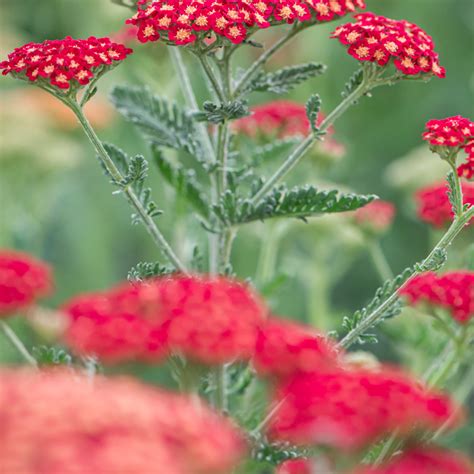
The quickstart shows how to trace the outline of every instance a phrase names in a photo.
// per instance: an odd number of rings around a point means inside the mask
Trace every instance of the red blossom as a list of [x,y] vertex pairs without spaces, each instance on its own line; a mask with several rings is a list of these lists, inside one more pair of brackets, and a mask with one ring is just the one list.
[[416,75],[422,73],[430,73],[442,78],[445,77],[445,69],[439,65],[438,55],[435,51],[432,38],[416,25],[403,20],[394,20],[368,12],[355,15],[356,23],[348,23],[338,27],[333,33],[332,37],[338,39],[340,43],[348,47],[348,53],[359,61],[377,62],[380,66],[386,65],[392,58],[395,67],[405,75]]
[[[451,203],[449,201],[448,195],[449,189],[446,183],[442,182],[421,189],[416,193],[415,197],[417,205],[417,212],[418,216],[421,220],[430,224],[435,227],[440,228],[449,225],[452,221],[454,216]],[[462,186],[464,204],[474,205],[474,184],[465,182],[460,185]]]
[[423,139],[429,142],[435,151],[444,151],[445,147],[458,149],[463,149],[467,155],[467,161],[458,167],[458,175],[467,179],[474,179],[474,122],[461,116],[454,116],[439,120],[430,120],[426,125],[426,129],[423,135]]
[[[142,42],[156,41],[162,36],[166,39],[178,45],[192,43],[198,40],[205,40],[211,36],[221,36],[236,44],[240,43],[246,39],[249,28],[256,26],[260,28],[266,28],[273,24],[311,21],[315,20],[322,22],[333,20],[355,10],[365,8],[365,2],[361,0],[236,0],[205,0],[197,2],[186,0],[146,0],[137,2],[137,12],[126,23],[138,27],[137,39]],[[191,34],[192,30],[200,34]]]
[[457,407],[445,396],[431,391],[400,372],[388,367],[381,367],[376,371],[362,369],[329,371],[309,374],[299,374],[279,386],[276,393],[275,402],[278,407],[271,421],[269,431],[272,438],[302,445],[323,445],[345,450],[362,448],[395,431],[401,435],[410,433],[415,428],[422,430],[435,430],[450,420],[451,425],[456,424]]
[[11,74],[21,77],[26,76],[30,81],[42,83],[64,90],[89,84],[92,79],[103,70],[114,66],[131,54],[132,50],[107,38],[90,37],[86,40],[67,37],[60,40],[47,40],[42,43],[29,43],[15,50],[8,55],[8,59],[0,63],[0,69],[3,75]]
[[400,294],[406,296],[413,305],[422,302],[438,307],[445,308],[457,322],[464,324],[468,323],[474,316],[474,272],[466,270],[449,272],[439,276],[432,272],[428,272],[417,276],[409,281],[402,289]]
[[[276,100],[251,108],[251,115],[240,119],[234,122],[233,126],[235,131],[252,137],[259,136],[270,139],[276,137],[280,139],[309,135],[311,128],[304,105],[288,100]],[[330,127],[325,139],[321,145],[324,150],[332,155],[342,155],[344,152],[344,146],[332,138],[334,131],[333,127]],[[319,113],[317,125],[321,124],[324,119],[324,115]]]
[[353,217],[355,222],[362,227],[377,233],[382,233],[388,230],[392,224],[395,216],[396,210],[395,206],[389,202],[381,200],[376,200],[361,208],[354,212]]
[[363,467],[355,470],[354,474],[472,474],[474,471],[474,466],[470,460],[462,454],[433,447],[421,447],[410,449],[396,456],[389,462],[383,465],[376,467]]
[[253,362],[258,374],[280,377],[292,375],[298,372],[309,372],[333,367],[339,363],[338,356],[335,345],[326,337],[312,328],[293,322],[272,318],[263,324],[259,329]]
[[238,359],[250,359],[254,349],[258,325],[266,315],[266,308],[246,285],[224,277],[186,276],[175,275],[132,285],[122,285],[109,291],[80,296],[66,305],[63,311],[71,318],[66,337],[70,345],[79,353],[94,353],[110,362],[130,359],[159,359],[169,351],[177,352],[203,363],[218,364]]
[[313,470],[310,461],[303,459],[296,459],[294,460],[290,460],[286,461],[277,467],[276,474],[317,474]]
[[223,419],[202,403],[196,404],[195,400],[146,386],[127,378],[107,379],[96,377],[92,385],[86,378],[61,370],[43,373],[2,370],[0,374],[0,418],[2,422],[0,452],[2,472],[29,474],[49,473],[54,474],[69,472],[107,474],[156,472],[164,467],[166,474],[225,474],[231,472],[245,454],[245,444],[240,434],[230,421]]
[[47,264],[36,259],[28,254],[7,249],[0,249],[0,317],[8,315],[25,308],[32,304],[35,300],[48,295],[52,291],[53,283],[52,271]]

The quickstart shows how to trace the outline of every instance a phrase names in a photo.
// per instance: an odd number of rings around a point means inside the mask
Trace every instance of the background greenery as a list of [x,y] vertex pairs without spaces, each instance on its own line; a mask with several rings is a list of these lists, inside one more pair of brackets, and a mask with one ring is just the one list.
[[[139,261],[155,261],[161,258],[141,226],[131,226],[127,203],[112,194],[89,145],[61,104],[52,103],[43,92],[6,78],[1,80],[0,154],[0,246],[26,250],[53,263],[58,290],[47,304],[54,307],[78,292],[103,288],[125,278],[129,269]],[[291,182],[334,183],[361,193],[374,193],[397,204],[397,222],[381,242],[395,273],[425,256],[438,234],[416,219],[412,197],[414,189],[443,177],[445,167],[422,144],[420,135],[427,119],[458,114],[473,117],[474,3],[470,0],[368,0],[368,9],[393,18],[405,18],[422,26],[433,36],[448,78],[427,83],[407,83],[375,91],[373,99],[366,99],[349,111],[336,125],[336,137],[348,148],[345,158],[327,161],[312,155],[291,177]],[[238,237],[232,258],[237,275],[253,279],[267,294],[274,312],[328,329],[338,329],[341,317],[359,307],[372,295],[380,280],[364,247],[364,237],[345,216],[332,216],[306,223],[258,223],[245,228]],[[41,41],[48,38],[102,36],[118,33],[130,12],[108,1],[86,0],[0,0],[0,52],[2,58],[13,48],[29,41]],[[114,83],[147,84],[158,94],[181,101],[178,81],[164,45],[142,45],[133,43],[136,53],[103,81],[90,115],[102,137],[132,153],[150,154],[140,136],[107,104],[107,95]],[[323,99],[323,110],[329,110],[340,101],[340,92],[357,65],[340,46],[328,38],[336,23],[332,23],[307,30],[273,59],[267,68],[307,61],[318,61],[328,64],[327,73],[300,86],[287,97],[304,103],[311,93],[318,92]],[[441,345],[427,319],[405,312],[400,318],[383,326],[379,345],[369,348],[381,359],[403,362],[419,374]],[[189,258],[195,245],[205,246],[205,234],[193,216],[184,218],[185,208],[155,170],[151,176],[156,200],[165,211],[158,224],[184,257]],[[456,269],[473,262],[473,228],[469,229],[451,251],[449,265]],[[207,99],[206,88],[194,59],[184,53],[201,103]],[[456,446],[474,450],[474,427],[464,429],[448,442]],[[260,50],[244,46],[237,56],[241,67],[247,66]],[[18,317],[13,323],[32,344],[42,342]],[[7,362],[16,362],[15,353],[1,339],[0,358]],[[268,44],[281,34],[281,27],[260,33],[260,40]],[[256,94],[251,97],[252,104],[274,99],[272,95]],[[133,370],[152,379],[151,372],[135,366]],[[274,268],[276,279],[268,275]]]

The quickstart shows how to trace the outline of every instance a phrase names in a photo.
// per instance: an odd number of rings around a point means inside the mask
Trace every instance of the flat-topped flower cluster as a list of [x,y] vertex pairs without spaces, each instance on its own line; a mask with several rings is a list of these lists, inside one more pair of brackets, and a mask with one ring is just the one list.
[[416,75],[422,73],[430,73],[442,78],[445,77],[445,69],[439,65],[439,57],[434,48],[434,43],[431,37],[417,25],[404,20],[394,20],[369,12],[355,15],[357,22],[344,24],[336,29],[332,36],[338,39],[340,43],[348,47],[348,53],[359,61],[368,61],[376,63],[380,66],[385,66],[392,60],[397,70],[406,75]]
[[132,50],[107,38],[90,37],[86,39],[74,39],[69,37],[59,40],[47,40],[42,43],[28,43],[10,53],[7,60],[0,63],[0,69],[3,75],[10,74],[28,78],[32,82],[41,81],[64,90],[89,84],[92,79],[100,73],[113,67],[128,56]]
[[153,1],[143,0],[138,2],[138,11],[127,23],[138,26],[137,38],[142,42],[157,41],[161,37],[177,45],[181,45],[195,42],[199,38],[203,38],[212,33],[225,38],[236,44],[240,43],[246,39],[252,28],[266,28],[274,24],[312,21],[325,22],[342,16],[359,8],[365,8],[365,2],[361,0],[240,0],[235,1],[221,0],[212,0],[198,1],[183,0]]

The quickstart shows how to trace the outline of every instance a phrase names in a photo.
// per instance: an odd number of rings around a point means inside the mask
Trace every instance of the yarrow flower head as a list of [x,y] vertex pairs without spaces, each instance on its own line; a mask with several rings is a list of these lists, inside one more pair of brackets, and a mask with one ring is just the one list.
[[126,472],[135,473],[155,472],[158,466],[166,466],[166,474],[224,474],[232,471],[245,454],[245,444],[238,430],[227,420],[222,418],[203,404],[196,405],[194,400],[146,386],[127,378],[113,379],[94,378],[94,385],[84,377],[60,370],[52,372],[9,371],[4,369],[0,374],[0,417],[2,421],[2,441],[0,445],[0,457],[4,472],[29,474],[73,472],[115,474]]
[[36,259],[28,254],[7,249],[0,249],[0,317],[8,316],[14,312],[26,308],[36,300],[47,295],[52,291],[53,285],[53,281],[52,272],[49,266],[45,263]]
[[376,200],[371,202],[367,205],[357,210],[353,213],[353,218],[356,224],[372,233],[378,234],[386,232],[391,226],[395,217],[396,209],[392,203],[381,200]]
[[335,30],[332,37],[338,39],[341,44],[348,47],[348,53],[359,61],[375,63],[380,66],[385,66],[393,60],[396,69],[405,75],[433,74],[441,78],[445,77],[445,69],[440,66],[438,55],[434,49],[434,43],[431,37],[417,25],[404,20],[394,20],[369,12],[355,15],[357,22],[344,24]]
[[[251,108],[251,115],[247,116],[235,121],[233,125],[235,131],[253,138],[260,137],[269,140],[276,138],[281,139],[307,136],[311,131],[311,125],[306,113],[305,106],[299,103],[288,100],[276,100],[264,104],[255,106]],[[318,143],[322,150],[331,155],[339,156],[343,155],[345,150],[343,145],[332,138],[334,132],[334,128],[330,127],[324,141]],[[324,120],[324,115],[319,112],[316,126]]]
[[285,377],[300,372],[310,372],[336,366],[339,362],[338,355],[335,345],[329,339],[312,328],[293,322],[272,318],[261,325],[258,333],[255,354],[253,360],[254,366],[260,375],[279,377]]
[[188,0],[139,0],[137,13],[126,23],[138,26],[137,38],[142,42],[156,41],[161,38],[177,45],[184,45],[215,36],[225,38],[233,43],[238,44],[245,40],[249,32],[259,28],[266,28],[272,25],[277,24],[312,21],[324,22],[336,19],[359,8],[365,8],[365,2],[361,0],[240,0],[233,1],[225,0],[207,0],[196,2]]
[[[451,204],[448,197],[449,187],[444,181],[421,189],[416,193],[415,197],[417,205],[417,213],[419,218],[423,221],[435,227],[440,228],[447,226],[452,222],[454,216]],[[461,185],[464,204],[474,205],[474,184],[463,182]]]
[[117,361],[133,358],[156,360],[169,352],[177,352],[205,364],[218,364],[237,359],[249,359],[253,352],[257,335],[257,327],[266,316],[267,310],[256,295],[245,284],[223,277],[187,276],[176,275],[156,279],[132,285],[122,285],[109,291],[80,296],[65,305],[64,312],[69,316],[70,322],[66,335],[67,342],[79,353],[93,353],[108,360]]
[[433,272],[428,272],[417,276],[409,281],[401,290],[400,294],[407,297],[411,304],[415,304],[424,303],[436,307],[440,307],[446,309],[454,320],[464,325],[474,318],[474,272],[466,270],[449,272],[439,276]]
[[426,125],[426,129],[423,135],[423,139],[429,142],[433,150],[443,158],[449,157],[454,153],[455,156],[459,150],[463,149],[467,155],[467,162],[462,164],[458,168],[458,176],[470,179],[474,178],[474,122],[461,116],[454,116],[439,120],[430,120]]
[[269,432],[272,438],[302,445],[323,445],[345,450],[362,448],[386,435],[397,431],[401,435],[412,431],[415,423],[419,429],[437,429],[453,417],[451,424],[456,424],[456,408],[447,397],[429,390],[407,376],[391,368],[382,367],[375,371],[362,369],[354,370],[337,370],[308,374],[299,374],[279,386],[275,398],[278,408],[270,423]]
[[68,91],[81,88],[111,69],[128,56],[132,50],[107,38],[90,37],[84,40],[67,37],[60,40],[48,40],[41,43],[29,43],[15,50],[8,55],[8,59],[0,63],[0,69],[3,75],[10,74],[15,77],[28,80],[44,87]]
[[356,470],[353,474],[419,474],[423,473],[430,474],[469,474],[474,472],[474,466],[470,460],[462,454],[455,452],[433,447],[416,447],[410,449],[399,455],[389,462],[377,467],[371,467],[367,466]]

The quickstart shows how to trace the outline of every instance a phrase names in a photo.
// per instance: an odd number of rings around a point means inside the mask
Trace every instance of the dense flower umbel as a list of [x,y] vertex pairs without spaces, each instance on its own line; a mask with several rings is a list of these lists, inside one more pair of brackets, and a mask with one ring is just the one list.
[[348,47],[348,53],[359,61],[368,61],[376,63],[380,66],[386,66],[392,59],[397,70],[406,75],[416,75],[422,73],[431,73],[441,78],[445,77],[445,69],[439,65],[438,55],[434,50],[434,44],[432,38],[418,26],[404,20],[394,20],[368,12],[355,15],[357,22],[344,24],[335,30],[333,37],[338,39],[340,43]]
[[[251,108],[252,115],[240,119],[234,122],[233,126],[235,131],[252,137],[261,136],[268,139],[278,138],[281,139],[302,136],[307,136],[311,130],[310,123],[307,116],[305,106],[299,103],[287,100],[276,100]],[[332,138],[334,131],[333,127],[330,127],[324,141],[320,144],[321,148],[329,154],[339,156],[344,154],[344,146]],[[324,115],[320,113],[318,116],[318,126],[324,119]]]
[[376,467],[366,467],[356,470],[355,474],[472,474],[474,471],[474,465],[463,454],[432,447],[418,448],[413,448],[395,457],[389,463]]
[[250,359],[254,349],[258,325],[265,318],[267,310],[248,287],[236,281],[224,277],[184,276],[169,276],[134,285],[123,285],[106,292],[81,296],[66,305],[64,311],[72,318],[66,335],[70,345],[80,353],[94,353],[103,358],[111,360],[121,360],[133,358],[154,359],[161,357],[167,350],[178,352],[203,363],[217,364],[239,359]]
[[423,135],[424,140],[428,141],[432,146],[434,151],[438,151],[443,155],[451,149],[459,150],[464,149],[467,154],[467,162],[462,164],[458,168],[458,172],[459,176],[469,179],[474,178],[474,122],[461,116],[455,116],[439,120],[430,120],[426,125],[426,129]]
[[474,316],[474,271],[453,271],[439,276],[433,272],[429,272],[419,275],[411,280],[403,288],[400,293],[408,298],[412,304],[422,303],[423,302],[436,307],[441,307],[446,309],[457,322],[462,323],[468,323]]
[[37,299],[48,295],[52,289],[53,283],[52,272],[48,265],[27,254],[7,249],[0,249],[0,317],[5,316],[19,310],[23,309],[31,304]]
[[230,472],[245,454],[244,442],[235,427],[203,405],[184,397],[142,385],[130,379],[104,379],[96,376],[93,384],[81,376],[73,375],[69,372],[39,373],[2,370],[0,374],[0,418],[2,422],[0,452],[2,472],[29,474],[52,473],[90,473],[105,474],[158,472],[163,469],[169,474],[225,474]]
[[382,233],[388,230],[392,224],[395,216],[396,210],[395,206],[389,202],[380,200],[376,200],[361,208],[354,212],[353,217],[355,222],[362,227],[372,232],[378,233]]
[[298,372],[309,372],[333,367],[339,363],[338,356],[335,346],[329,339],[312,328],[293,322],[271,318],[261,326],[259,330],[253,362],[259,374],[280,377],[288,376]]
[[194,42],[198,39],[203,39],[213,34],[223,37],[236,44],[240,43],[246,39],[249,30],[256,28],[266,28],[274,24],[313,21],[323,22],[336,19],[359,8],[365,8],[364,0],[238,0],[234,1],[226,0],[205,0],[201,1],[181,0],[161,0],[157,1],[141,0],[138,3],[138,11],[127,23],[138,26],[138,39],[142,42],[156,41],[161,37],[177,45],[182,45]]
[[[430,224],[435,227],[440,228],[449,225],[452,221],[454,216],[451,203],[449,201],[448,194],[449,188],[445,182],[441,182],[421,189],[416,193],[415,197],[417,204],[417,212],[418,216],[421,220]],[[463,182],[461,186],[463,193],[463,198],[464,204],[474,205],[474,184]]]
[[64,90],[81,87],[88,84],[95,77],[110,69],[126,58],[133,51],[120,44],[113,42],[108,38],[99,38],[91,37],[85,40],[68,37],[60,40],[47,40],[42,43],[29,43],[15,50],[8,55],[8,59],[0,64],[0,69],[3,75],[12,74],[17,77],[27,78],[31,81],[46,84]]
[[390,368],[382,367],[377,371],[363,370],[339,370],[297,375],[278,388],[275,402],[280,404],[270,424],[270,435],[276,439],[304,445],[324,445],[342,449],[354,449],[361,448],[397,430],[402,436],[414,429],[435,429],[440,427],[455,414],[456,408],[447,397],[430,391],[405,375]]
[[294,460],[290,460],[286,461],[277,467],[276,474],[318,474],[313,471],[310,461],[303,459],[296,459]]

